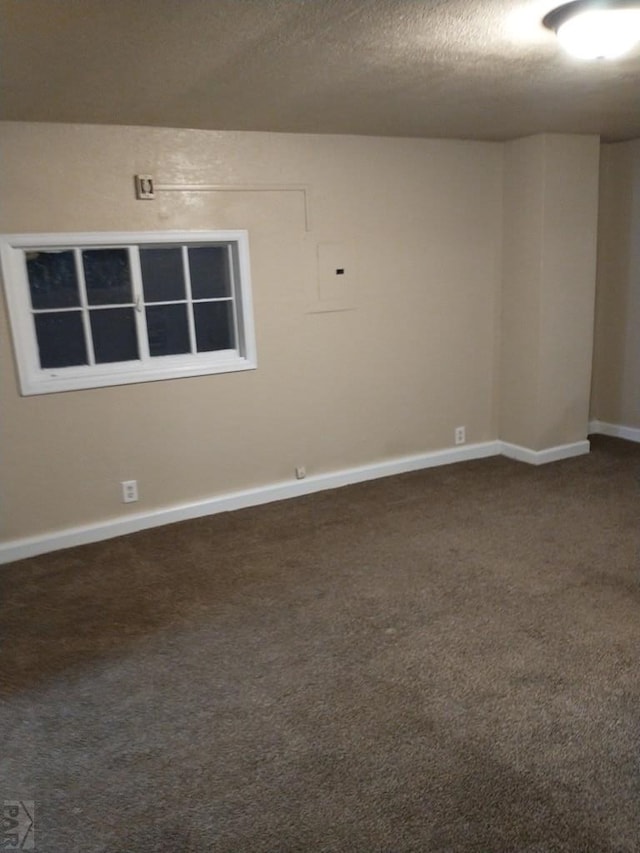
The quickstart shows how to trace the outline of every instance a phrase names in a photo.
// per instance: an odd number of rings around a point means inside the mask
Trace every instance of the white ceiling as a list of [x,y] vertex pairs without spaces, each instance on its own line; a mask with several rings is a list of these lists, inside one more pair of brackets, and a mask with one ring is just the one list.
[[620,62],[581,62],[567,58],[540,20],[555,4],[550,0],[291,0],[0,0],[0,118],[11,120],[150,125],[180,127],[487,139],[500,140],[541,132],[599,133],[608,141],[640,137],[640,50]]

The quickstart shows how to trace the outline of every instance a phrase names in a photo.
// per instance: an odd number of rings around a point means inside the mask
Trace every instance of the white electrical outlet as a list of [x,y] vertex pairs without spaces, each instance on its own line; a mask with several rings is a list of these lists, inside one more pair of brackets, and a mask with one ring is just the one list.
[[138,485],[136,480],[121,481],[122,497],[122,502],[127,503],[138,501]]
[[305,478],[306,476],[306,470],[304,466],[296,466],[295,471],[295,473],[296,479],[300,480]]
[[454,440],[456,445],[460,445],[466,443],[466,431],[464,426],[460,426],[455,428],[454,433]]

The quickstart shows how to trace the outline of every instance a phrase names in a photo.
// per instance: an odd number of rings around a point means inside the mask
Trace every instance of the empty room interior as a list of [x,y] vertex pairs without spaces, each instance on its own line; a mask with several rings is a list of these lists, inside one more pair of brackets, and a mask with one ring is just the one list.
[[532,0],[62,0],[0,0],[0,240],[3,294],[0,306],[0,703],[2,849],[131,853],[147,851],[434,853],[622,853],[640,850],[640,528],[640,3]]

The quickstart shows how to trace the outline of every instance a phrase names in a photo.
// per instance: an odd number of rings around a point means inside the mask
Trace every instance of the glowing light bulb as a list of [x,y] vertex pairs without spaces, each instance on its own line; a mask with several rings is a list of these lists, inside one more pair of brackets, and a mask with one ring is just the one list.
[[615,59],[630,51],[640,40],[640,8],[591,8],[577,13],[558,25],[557,30],[558,39],[566,51],[576,58],[589,59]]

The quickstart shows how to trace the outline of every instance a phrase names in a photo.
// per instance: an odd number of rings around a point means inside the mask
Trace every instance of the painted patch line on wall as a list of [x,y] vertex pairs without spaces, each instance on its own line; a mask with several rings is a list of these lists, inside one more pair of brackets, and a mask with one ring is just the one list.
[[303,197],[305,232],[311,232],[310,189],[306,184],[222,184],[171,184],[155,183],[154,192],[190,192],[219,193],[229,192],[234,193],[259,193],[288,192],[301,193]]

